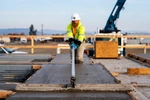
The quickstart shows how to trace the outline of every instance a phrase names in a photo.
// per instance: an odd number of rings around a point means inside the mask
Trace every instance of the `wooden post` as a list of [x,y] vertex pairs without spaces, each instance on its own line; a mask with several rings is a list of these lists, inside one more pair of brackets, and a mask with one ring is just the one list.
[[3,99],[8,97],[8,96],[13,94],[13,92],[8,90],[0,90],[0,99]]
[[31,37],[31,47],[32,45],[31,50],[31,54],[34,54],[34,39],[35,38]]
[[144,49],[144,54],[146,54],[146,46]]
[[118,31],[115,36],[116,42],[118,42]]

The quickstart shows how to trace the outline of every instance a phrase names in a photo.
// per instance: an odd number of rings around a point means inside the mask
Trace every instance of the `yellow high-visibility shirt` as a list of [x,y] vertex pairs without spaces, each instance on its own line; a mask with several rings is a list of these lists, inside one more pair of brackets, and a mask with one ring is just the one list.
[[72,25],[72,21],[67,27],[67,34],[68,38],[72,38],[76,39],[81,42],[85,40],[86,39],[85,34],[85,29],[81,22],[79,20],[79,23],[76,29],[73,29]]

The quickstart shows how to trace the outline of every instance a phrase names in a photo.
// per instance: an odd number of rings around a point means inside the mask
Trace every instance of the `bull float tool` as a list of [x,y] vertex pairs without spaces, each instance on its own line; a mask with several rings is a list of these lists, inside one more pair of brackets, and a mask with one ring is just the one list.
[[73,46],[72,48],[72,61],[71,74],[70,85],[67,85],[67,88],[69,86],[70,87],[75,88],[75,80],[76,82],[75,73],[75,51]]
[[73,46],[72,49],[72,58],[71,65],[72,63],[71,68],[71,73],[70,84],[67,84],[61,87],[66,88],[70,87],[75,88],[75,83],[76,79],[75,74],[75,50]]

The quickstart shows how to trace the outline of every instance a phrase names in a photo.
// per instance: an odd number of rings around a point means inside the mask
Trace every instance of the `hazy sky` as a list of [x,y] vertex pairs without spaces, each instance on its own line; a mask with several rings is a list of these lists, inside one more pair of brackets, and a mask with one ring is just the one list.
[[[35,29],[41,30],[41,26],[43,23],[44,29],[49,29],[66,30],[66,27],[70,20],[72,13],[77,13],[80,15],[82,24],[86,27],[86,31],[96,31],[97,29],[98,28],[103,29],[110,14],[117,1],[118,0],[0,0],[0,29],[5,28],[29,28],[30,25],[33,24]],[[121,11],[119,21],[118,19],[117,27],[123,31],[132,31],[130,30],[139,31],[146,31],[150,32],[150,0],[126,0],[125,6],[124,4],[125,9]]]

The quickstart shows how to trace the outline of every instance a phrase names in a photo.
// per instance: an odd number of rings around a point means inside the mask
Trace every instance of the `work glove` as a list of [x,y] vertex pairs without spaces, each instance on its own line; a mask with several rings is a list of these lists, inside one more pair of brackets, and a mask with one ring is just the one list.
[[69,38],[69,42],[70,44],[74,42],[76,40],[72,38]]
[[77,49],[78,47],[75,43],[71,43],[70,47],[71,45],[71,48]]
[[74,42],[78,47],[81,45],[81,41],[79,41],[75,39]]

